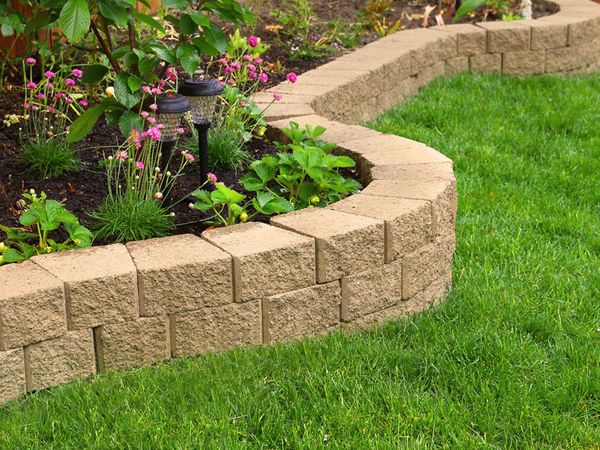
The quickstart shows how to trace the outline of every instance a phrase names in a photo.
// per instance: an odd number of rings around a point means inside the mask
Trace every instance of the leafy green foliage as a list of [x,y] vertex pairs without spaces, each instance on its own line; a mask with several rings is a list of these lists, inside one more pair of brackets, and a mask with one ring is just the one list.
[[276,156],[268,155],[250,165],[253,173],[248,174],[240,179],[246,190],[270,195],[277,200],[276,204],[283,204],[282,199],[294,209],[300,209],[313,206],[326,206],[360,189],[360,184],[354,180],[346,178],[339,173],[339,169],[355,167],[355,161],[347,156],[339,156],[329,153],[335,146],[321,141],[317,138],[326,130],[322,127],[314,127],[308,126],[302,130],[296,122],[290,122],[290,128],[283,131],[291,142],[290,144],[277,144],[281,151]]
[[480,7],[485,4],[486,4],[487,0],[464,0],[456,12],[453,21],[456,22],[466,15]]
[[142,198],[136,195],[120,195],[107,197],[100,207],[89,214],[93,220],[92,228],[96,238],[102,241],[114,243],[148,239],[167,235],[174,229],[174,222],[167,209],[161,206],[159,202]]
[[30,139],[25,141],[21,150],[17,157],[18,161],[25,165],[27,171],[32,172],[44,179],[49,178],[54,178],[70,172],[80,171],[81,163],[73,146],[61,139],[41,140],[38,141]]
[[[208,151],[209,171],[216,172],[225,169],[229,169],[240,170],[251,158],[249,152],[245,150],[243,142],[239,138],[239,134],[234,130],[218,127],[210,127],[208,134]],[[184,149],[196,157],[196,166],[199,162],[198,145],[198,136],[196,130],[192,127],[193,134],[190,138],[180,144],[180,148]]]
[[[61,251],[77,248],[90,247],[92,240],[92,233],[86,228],[79,224],[77,217],[66,209],[59,201],[49,200],[43,191],[39,197],[33,190],[23,196],[29,201],[24,203],[24,211],[18,219],[23,228],[9,228],[0,224],[0,231],[5,235],[5,239],[0,241],[0,265],[10,263],[20,262],[36,255]],[[49,233],[57,231],[61,226],[69,237],[64,242],[59,242],[49,237]]]
[[190,194],[198,200],[194,204],[195,209],[202,212],[212,211],[214,214],[214,222],[226,226],[235,224],[239,220],[245,222],[248,218],[245,208],[241,204],[246,197],[232,189],[228,188],[221,181],[214,184],[215,190],[209,191],[202,189],[198,189]]
[[[61,10],[60,15],[60,25],[65,35],[70,41],[74,43],[80,40],[87,32],[90,26],[91,20],[90,12],[87,0],[67,0]],[[104,3],[100,2],[100,6]],[[102,7],[100,12],[102,13]]]

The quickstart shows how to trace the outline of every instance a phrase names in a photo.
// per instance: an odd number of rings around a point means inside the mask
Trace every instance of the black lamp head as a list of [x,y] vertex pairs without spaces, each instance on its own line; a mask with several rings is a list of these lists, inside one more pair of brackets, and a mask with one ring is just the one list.
[[192,105],[191,113],[192,117],[192,121],[196,124],[210,124],[215,113],[218,96],[224,92],[224,88],[220,82],[212,78],[206,78],[202,79],[189,79],[180,84],[179,89],[179,93],[187,97]]
[[172,92],[170,92],[160,95],[156,98],[157,110],[157,121],[164,126],[161,133],[162,139],[164,141],[173,141],[177,140],[178,133],[177,130],[180,127],[182,115],[191,110],[192,106],[189,100],[185,97],[179,94]]

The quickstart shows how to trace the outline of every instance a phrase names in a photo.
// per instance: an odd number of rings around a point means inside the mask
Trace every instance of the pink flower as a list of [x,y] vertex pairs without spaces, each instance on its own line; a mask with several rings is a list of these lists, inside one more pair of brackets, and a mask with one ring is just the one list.
[[27,57],[25,61],[27,65],[32,65],[36,64],[36,59],[31,57]]
[[25,108],[23,109],[29,109],[31,105],[29,103],[25,102],[24,102],[22,106]]
[[164,196],[163,195],[161,192],[157,192],[154,194],[154,198],[158,200],[162,200]]
[[149,116],[149,113],[147,111],[143,111],[140,113],[141,117],[146,118],[150,117]]
[[152,117],[148,117],[147,119],[148,123],[152,124],[156,123],[156,118]]
[[260,57],[259,57],[254,60],[255,65],[256,64],[260,64],[264,62],[264,59]]
[[29,88],[33,89],[37,89],[38,86],[37,85],[35,82],[30,81],[26,83],[26,87]]
[[138,160],[135,164],[138,169],[143,170],[144,170],[145,166],[145,164],[143,162],[139,161]]
[[129,137],[129,141],[135,144],[136,148],[139,148],[141,145],[141,136],[140,131],[136,129],[131,129]]
[[35,111],[36,111],[40,108],[36,105],[32,105],[34,106],[31,106],[31,109]]
[[256,71],[256,66],[252,64],[248,64],[248,67],[247,65],[248,70],[252,71],[252,72]]
[[128,155],[127,151],[123,150],[119,151],[115,154],[115,159],[124,161],[128,159]]
[[227,80],[227,83],[233,86],[237,85],[236,84],[235,80],[234,79],[231,79]]
[[71,104],[73,103],[73,99],[67,97],[66,100],[67,103]]
[[53,106],[51,106],[48,108],[48,112],[53,113],[55,112],[55,107]]
[[207,179],[212,183],[214,184],[215,183],[218,181],[217,176],[213,173],[209,172],[207,175]]
[[65,84],[68,86],[74,86],[76,84],[75,80],[74,80],[70,78],[66,78],[65,80]]
[[236,61],[231,64],[231,67],[235,70],[239,70],[241,69],[241,65],[240,63]]
[[44,93],[39,93],[35,96],[38,98],[40,98],[40,99],[45,97]]
[[188,162],[194,162],[195,160],[195,156],[190,153],[186,151],[182,151],[181,154]]
[[84,107],[88,107],[89,106],[89,102],[86,100],[81,100],[80,99],[79,104]]
[[225,59],[224,57],[218,60],[219,63],[225,66],[229,65],[228,64],[228,61],[226,57]]
[[49,82],[47,82],[45,86],[48,88],[54,88],[54,87],[53,83]]
[[167,77],[172,81],[176,81],[178,77],[177,71],[176,68],[171,66],[167,68],[166,73]]
[[158,107],[159,106],[155,103],[154,103],[150,105],[149,104],[149,108],[154,111],[157,111]]
[[289,82],[293,84],[296,83],[297,79],[298,78],[296,73],[292,72],[289,72],[286,77]]
[[249,78],[252,79],[256,79],[258,76],[259,75],[255,72],[250,72],[248,75]]
[[142,137],[148,137],[152,140],[155,141],[159,141],[161,138],[161,134],[160,127],[157,126],[153,126],[143,133]]
[[224,69],[224,73],[226,74],[230,74],[232,73],[234,69],[230,66],[228,66]]
[[240,106],[244,107],[248,107],[249,105],[249,103],[244,101],[241,101],[240,104]]
[[145,86],[141,86],[143,87],[141,88],[144,93],[149,94],[151,93],[151,89],[150,86],[144,85]]
[[185,129],[180,127],[181,128],[178,128],[176,129],[177,133],[181,135],[185,133]]
[[83,75],[83,71],[79,69],[75,68],[72,70],[72,74],[77,78],[81,78]]
[[49,79],[53,78],[55,77],[55,73],[51,71],[46,71],[44,74],[45,77]]
[[250,47],[254,48],[258,45],[259,41],[257,37],[255,36],[249,36],[247,39],[247,43]]
[[254,61],[253,60],[252,56],[250,55],[243,55],[242,57],[245,61],[250,62]]
[[152,88],[150,92],[153,95],[159,95],[163,93],[163,92],[161,88]]
[[56,92],[58,93],[55,93],[54,97],[58,99],[65,97],[65,94],[61,92]]
[[275,101],[281,101],[282,97],[282,94],[280,93],[273,93],[274,102]]
[[266,84],[267,83],[269,79],[268,75],[264,72],[262,72],[259,77],[259,81],[264,84]]

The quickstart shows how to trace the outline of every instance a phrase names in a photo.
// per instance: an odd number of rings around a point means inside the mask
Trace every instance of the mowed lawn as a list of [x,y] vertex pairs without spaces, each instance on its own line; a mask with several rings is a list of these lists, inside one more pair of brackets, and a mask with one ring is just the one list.
[[186,359],[147,368],[105,375],[33,395],[0,409],[0,449],[37,448],[305,448],[387,449],[394,448],[532,448],[572,448],[593,449],[600,448],[600,75],[577,78],[540,77],[523,79],[468,75],[436,81],[413,100],[383,115],[372,127],[425,142],[454,160],[459,192],[458,246],[454,264],[453,292],[438,308],[361,333],[341,333],[284,346],[245,349]]

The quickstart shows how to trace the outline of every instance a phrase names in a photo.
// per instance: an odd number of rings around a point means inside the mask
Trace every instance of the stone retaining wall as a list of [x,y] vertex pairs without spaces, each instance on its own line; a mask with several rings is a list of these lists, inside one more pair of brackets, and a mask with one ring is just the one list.
[[365,190],[325,209],[309,209],[272,218],[271,225],[251,223],[207,231],[202,236],[184,235],[41,256],[24,263],[0,267],[0,404],[21,395],[106,371],[142,366],[166,359],[248,345],[259,345],[326,333],[337,328],[363,326],[422,310],[445,296],[451,282],[451,263],[455,245],[454,229],[457,195],[451,160],[418,142],[353,125],[376,116],[442,74],[489,71],[517,74],[589,72],[600,64],[600,6],[584,0],[559,0],[561,13],[535,21],[446,26],[442,29],[411,30],[394,34],[300,76],[297,86],[281,85],[258,97],[258,102],[269,103],[273,92],[291,92],[266,111],[273,136],[292,119],[302,124],[324,125],[327,129],[324,138],[358,160]]

